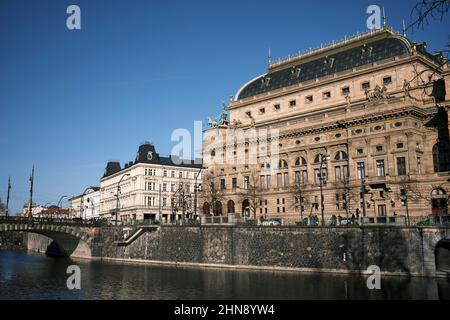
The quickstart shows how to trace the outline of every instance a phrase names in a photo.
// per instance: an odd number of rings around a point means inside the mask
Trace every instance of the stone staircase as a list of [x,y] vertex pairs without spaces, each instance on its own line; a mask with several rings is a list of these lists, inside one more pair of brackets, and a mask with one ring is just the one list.
[[146,232],[153,232],[158,230],[158,226],[143,226],[139,227],[130,234],[126,239],[114,242],[119,246],[127,246],[134,242],[136,240],[143,234]]

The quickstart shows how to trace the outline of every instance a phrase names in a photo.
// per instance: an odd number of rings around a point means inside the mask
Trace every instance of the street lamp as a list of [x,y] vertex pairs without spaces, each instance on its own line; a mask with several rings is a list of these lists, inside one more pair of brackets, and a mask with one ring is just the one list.
[[69,196],[65,195],[62,195],[64,196],[61,196],[57,204],[58,209],[58,213],[60,214],[61,204],[63,198],[67,198]]
[[129,173],[123,174],[119,181],[117,185],[116,202],[116,212],[115,214],[116,226],[118,222],[119,201],[120,185],[121,181],[122,183],[123,178],[131,175]]
[[321,203],[321,207],[322,227],[325,226],[324,209],[324,204],[323,185],[323,164],[327,162],[330,158],[330,156],[326,155],[321,155],[320,158],[320,170],[319,175],[320,191]]
[[198,187],[197,180],[202,170],[202,167],[198,172],[195,177],[194,192],[194,215],[197,216],[197,199]]

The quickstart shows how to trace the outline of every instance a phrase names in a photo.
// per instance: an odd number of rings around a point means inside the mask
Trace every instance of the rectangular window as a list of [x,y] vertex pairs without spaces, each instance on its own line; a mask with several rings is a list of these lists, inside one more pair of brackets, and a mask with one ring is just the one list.
[[296,106],[296,100],[291,100],[289,103],[290,107],[292,107]]
[[175,171],[171,171],[171,177],[175,177]]
[[260,176],[260,189],[263,190],[265,189],[265,176]]
[[327,91],[323,93],[323,99],[327,99],[331,98],[331,92],[329,91]]
[[181,170],[179,173],[179,178],[182,178],[183,177],[183,173]]
[[349,177],[349,173],[348,166],[346,165],[344,166],[343,167],[343,176],[346,181],[347,181]]
[[361,86],[363,90],[370,89],[370,82],[363,82],[361,85]]
[[259,110],[260,114],[264,114],[265,112],[265,108],[260,108]]
[[171,192],[174,192],[175,190],[175,184],[172,183],[171,186]]
[[397,157],[397,172],[399,176],[407,175],[406,174],[406,161],[405,157]]
[[271,176],[269,175],[266,176],[267,189],[270,190],[271,186]]
[[319,169],[314,169],[315,183],[318,184],[320,183],[320,176]]
[[249,187],[249,176],[244,176],[244,189],[248,189]]
[[335,181],[340,181],[342,180],[341,175],[341,167],[337,166],[335,168]]
[[163,191],[167,191],[167,185],[165,182],[163,185]]
[[385,175],[385,167],[384,160],[377,160],[376,162],[377,176],[380,177],[384,177]]
[[420,175],[422,173],[421,160],[421,158],[419,157],[417,157],[417,171]]
[[343,87],[342,90],[342,95],[348,95],[350,93],[350,89],[347,85],[346,87]]
[[289,187],[289,178],[288,173],[284,173],[284,186],[285,188]]
[[232,188],[235,189],[237,188],[237,178],[233,177],[235,178],[232,178]]
[[274,110],[278,111],[279,109],[280,111],[280,104],[275,104],[274,106]]
[[301,183],[301,176],[300,171],[295,171],[295,184],[297,185]]
[[167,177],[167,170],[164,170],[163,172],[163,176],[166,177]]
[[307,170],[303,170],[302,173],[302,179],[304,184],[307,184],[308,182],[308,175]]
[[282,188],[282,174],[280,173],[278,174],[277,175],[277,188]]
[[398,149],[402,149],[404,146],[404,144],[402,143],[397,143],[396,146]]
[[383,78],[383,83],[384,85],[388,85],[392,83],[392,79],[391,76],[388,76]]
[[167,206],[167,198],[164,197],[162,200],[163,200],[162,206],[165,207]]
[[305,98],[306,103],[312,103],[313,101],[313,96],[311,95],[307,96]]
[[221,179],[220,184],[222,190],[224,190],[226,187],[225,183],[225,179]]
[[357,175],[358,179],[365,179],[365,163],[363,162],[358,162],[357,165]]
[[386,209],[386,205],[378,205],[378,216],[386,216],[387,212]]

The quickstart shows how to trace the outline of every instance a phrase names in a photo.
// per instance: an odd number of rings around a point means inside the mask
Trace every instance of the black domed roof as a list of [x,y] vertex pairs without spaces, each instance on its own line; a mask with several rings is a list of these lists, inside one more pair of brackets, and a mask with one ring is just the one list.
[[371,42],[369,37],[366,43],[325,56],[318,57],[317,59],[311,61],[301,62],[295,65],[290,64],[287,68],[283,69],[275,68],[275,70],[257,78],[244,86],[239,90],[236,96],[236,100],[243,99],[252,96],[315,79],[321,77],[348,70],[378,61],[409,53],[410,51],[410,42],[404,37],[393,35]]

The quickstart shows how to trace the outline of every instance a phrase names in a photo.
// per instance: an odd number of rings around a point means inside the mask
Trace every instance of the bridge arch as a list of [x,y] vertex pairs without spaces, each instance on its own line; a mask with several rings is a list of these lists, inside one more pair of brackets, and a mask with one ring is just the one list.
[[435,257],[436,271],[441,272],[445,272],[450,273],[450,239],[442,239],[436,244],[435,249]]
[[93,238],[87,231],[86,227],[51,224],[16,223],[12,222],[13,223],[4,223],[0,224],[0,232],[4,231],[15,232],[23,232],[27,234],[27,240],[26,238],[27,248],[30,250],[42,252],[54,256],[67,256],[84,258],[88,258],[92,257],[91,246]]

